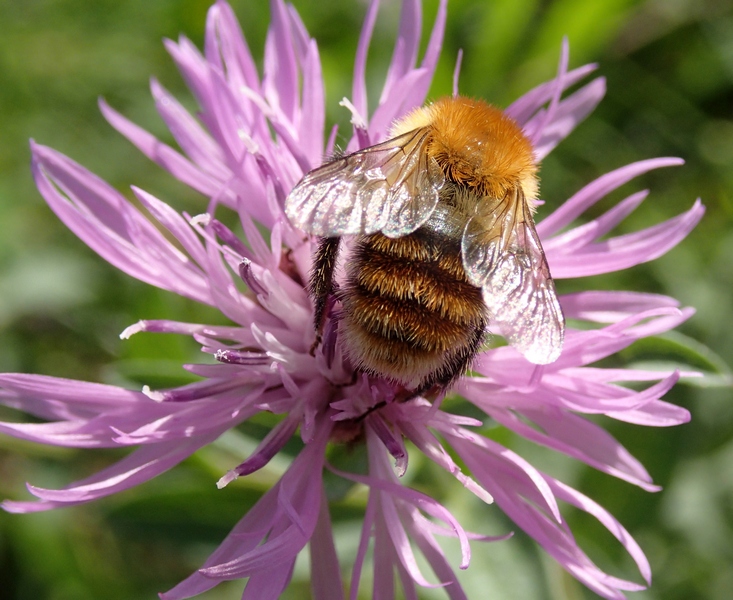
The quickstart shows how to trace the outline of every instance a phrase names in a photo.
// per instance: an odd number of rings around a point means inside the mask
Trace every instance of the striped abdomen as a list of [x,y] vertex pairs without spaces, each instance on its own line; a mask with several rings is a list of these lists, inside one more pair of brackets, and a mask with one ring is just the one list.
[[447,385],[464,371],[477,351],[483,338],[485,311],[481,290],[468,282],[461,260],[460,242],[427,228],[422,228],[407,236],[391,240],[380,233],[358,239],[347,266],[347,283],[341,295],[345,315],[339,328],[348,354],[354,366],[365,371],[388,377],[410,387],[426,388],[436,384]]

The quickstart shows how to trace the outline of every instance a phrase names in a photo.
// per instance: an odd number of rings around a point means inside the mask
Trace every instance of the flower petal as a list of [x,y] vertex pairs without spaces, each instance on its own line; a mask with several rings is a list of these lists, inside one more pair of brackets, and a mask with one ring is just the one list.
[[657,158],[633,163],[615,170],[600,177],[580,190],[553,212],[537,224],[537,232],[543,240],[565,227],[589,208],[611,192],[634,178],[654,169],[684,164],[683,159],[673,158]]
[[262,497],[257,503],[239,522],[227,537],[207,560],[202,568],[169,591],[159,596],[164,600],[177,600],[194,596],[214,587],[222,580],[265,575],[275,566],[288,576],[277,581],[289,580],[294,559],[312,535],[319,517],[322,492],[322,473],[325,445],[331,432],[331,425],[328,419],[321,418],[317,428],[318,434],[295,459],[281,480]]
[[565,250],[551,249],[546,252],[548,262],[552,265],[553,277],[557,279],[594,275],[621,270],[658,258],[676,245],[689,234],[703,216],[705,209],[698,199],[689,211],[662,223],[632,234],[623,235],[600,242],[594,243],[566,254]]
[[137,279],[207,304],[213,304],[204,274],[190,259],[177,249],[135,208],[120,194],[103,181],[68,158],[48,148],[33,144],[33,171],[37,186],[50,206],[61,220],[83,241],[107,261]]
[[677,300],[663,295],[623,291],[586,291],[573,294],[563,295],[560,299],[563,311],[567,318],[571,318],[602,323],[613,323],[637,313],[664,307],[676,308],[680,306]]
[[14,513],[24,513],[42,511],[60,507],[76,505],[94,500],[129,489],[153,478],[175,466],[200,448],[210,443],[219,436],[221,432],[217,432],[213,435],[194,437],[183,441],[165,442],[154,445],[143,446],[111,467],[104,469],[92,476],[59,490],[51,490],[28,485],[29,491],[41,500],[37,502],[26,502],[4,501],[1,506],[4,510]]

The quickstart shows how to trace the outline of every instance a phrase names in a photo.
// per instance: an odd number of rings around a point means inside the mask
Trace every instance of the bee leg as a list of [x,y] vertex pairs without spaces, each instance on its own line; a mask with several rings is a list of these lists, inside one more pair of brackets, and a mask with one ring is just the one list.
[[310,354],[314,355],[316,349],[320,344],[327,314],[328,296],[333,293],[333,278],[339,249],[340,237],[331,238],[322,238],[317,249],[309,282],[309,291],[314,304],[314,326],[316,334],[315,340],[310,350]]
[[435,389],[436,394],[448,388],[462,375],[466,373],[484,341],[485,331],[485,324],[482,320],[475,330],[474,334],[468,345],[464,347],[458,352],[450,358],[446,366],[432,373],[421,383],[419,387],[410,393],[406,400],[425,394]]

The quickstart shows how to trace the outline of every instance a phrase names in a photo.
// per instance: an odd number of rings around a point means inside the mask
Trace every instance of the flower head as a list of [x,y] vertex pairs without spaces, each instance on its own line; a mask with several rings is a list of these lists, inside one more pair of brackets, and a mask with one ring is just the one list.
[[[244,598],[276,598],[288,584],[297,555],[310,544],[315,598],[340,598],[342,587],[322,475],[325,469],[369,489],[361,538],[348,586],[355,599],[370,546],[374,559],[374,585],[381,597],[393,594],[395,573],[409,598],[417,586],[442,586],[450,598],[464,598],[452,561],[437,542],[440,536],[456,537],[461,548],[460,568],[468,567],[472,540],[495,540],[466,531],[439,502],[401,483],[410,452],[421,452],[484,502],[496,504],[577,579],[604,598],[623,598],[623,592],[645,586],[606,575],[579,548],[558,506],[562,500],[597,518],[628,551],[648,584],[651,570],[641,550],[625,529],[602,507],[483,434],[488,421],[647,490],[657,490],[645,469],[614,439],[586,415],[600,415],[641,425],[668,426],[686,422],[690,414],[661,400],[680,374],[591,366],[642,338],[668,331],[692,315],[669,297],[634,292],[587,291],[559,297],[569,323],[561,358],[549,365],[533,365],[509,345],[480,352],[471,371],[454,388],[482,419],[454,414],[450,400],[431,402],[420,396],[401,402],[393,382],[354,371],[342,349],[334,322],[327,323],[322,344],[314,350],[313,310],[306,286],[316,242],[293,227],[283,215],[285,197],[302,176],[334,151],[336,129],[325,135],[325,99],[318,49],[294,9],[279,0],[272,0],[272,23],[267,38],[261,78],[229,5],[220,0],[209,11],[203,56],[187,39],[165,43],[201,107],[196,119],[155,80],[150,84],[156,105],[181,150],[167,146],[101,101],[101,110],[109,122],[152,160],[209,199],[205,212],[191,218],[139,188],[132,189],[155,223],[106,183],[55,150],[33,144],[33,172],[40,192],[63,222],[102,257],[134,278],[219,309],[232,324],[221,326],[163,320],[137,322],[121,334],[165,332],[191,336],[211,358],[203,364],[185,366],[201,381],[174,389],[133,391],[113,386],[25,374],[0,374],[0,401],[46,421],[41,423],[0,423],[3,433],[40,443],[85,448],[136,447],[127,457],[94,475],[57,491],[28,485],[36,502],[5,501],[9,512],[32,512],[87,502],[136,486],[166,471],[227,431],[263,411],[282,417],[252,454],[218,480],[221,487],[266,465],[294,435],[302,438],[303,448],[282,477],[243,518],[198,571],[161,597],[170,599],[191,597],[230,579],[248,578]],[[699,201],[685,214],[637,233],[605,238],[647,195],[636,192],[594,220],[573,226],[575,220],[610,192],[649,170],[680,164],[678,159],[660,158],[625,166],[592,182],[536,223],[554,279],[581,277],[623,269],[656,258],[682,240],[703,215]],[[404,0],[396,47],[378,104],[370,109],[366,88],[366,57],[379,3],[371,2],[358,46],[352,95],[341,103],[351,112],[353,128],[347,153],[384,140],[393,122],[425,102],[442,43],[447,4],[442,1],[424,55],[418,60],[421,13],[420,2]],[[604,80],[598,77],[567,94],[593,71],[592,65],[568,71],[568,48],[564,45],[557,78],[530,91],[506,109],[531,142],[539,162],[592,111],[604,94]],[[326,446],[343,443],[364,448],[368,459],[368,473],[346,472],[326,463]],[[217,216],[235,210],[242,235],[230,230]],[[414,549],[422,553],[434,575],[422,573]],[[640,392],[621,386],[620,382],[652,382]]]

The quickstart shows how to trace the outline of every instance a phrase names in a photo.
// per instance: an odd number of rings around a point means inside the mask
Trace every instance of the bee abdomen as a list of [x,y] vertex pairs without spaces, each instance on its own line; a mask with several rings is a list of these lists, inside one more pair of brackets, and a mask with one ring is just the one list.
[[390,297],[374,295],[360,290],[349,297],[349,313],[352,319],[358,322],[359,326],[374,337],[406,344],[416,349],[426,350],[430,352],[444,352],[463,341],[467,323],[458,323],[442,316],[439,312],[429,310],[416,303],[401,302]]
[[453,356],[459,356],[475,346],[478,328],[483,330],[485,310],[480,289],[469,283],[463,270],[458,242],[425,230],[419,230],[409,236],[393,239],[377,234],[362,238],[357,244],[347,268],[347,284],[342,296],[344,311],[342,330],[347,351],[354,365],[363,370],[387,376],[413,387],[435,373],[442,372]]

